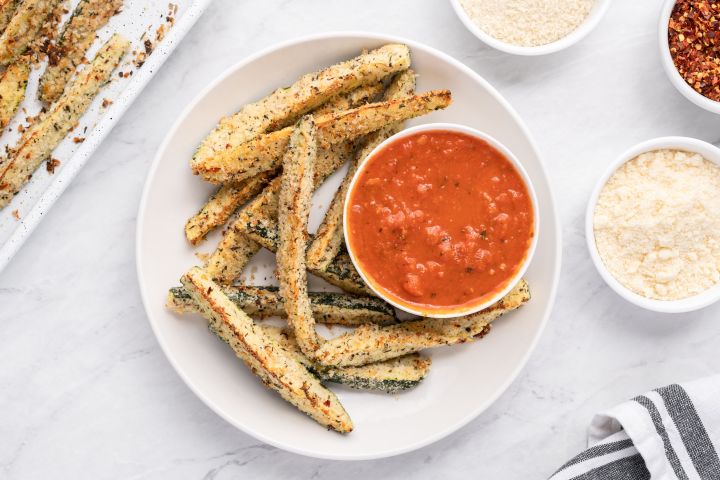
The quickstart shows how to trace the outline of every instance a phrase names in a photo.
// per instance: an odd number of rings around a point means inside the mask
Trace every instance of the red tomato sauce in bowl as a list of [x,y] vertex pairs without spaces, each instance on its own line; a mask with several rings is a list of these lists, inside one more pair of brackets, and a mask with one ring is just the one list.
[[522,175],[502,152],[483,139],[454,130],[424,130],[392,140],[369,157],[359,170],[347,198],[345,213],[346,242],[357,266],[371,287],[401,308],[408,307],[411,311],[442,315],[464,310],[483,304],[507,288],[527,259],[536,233],[533,201]]

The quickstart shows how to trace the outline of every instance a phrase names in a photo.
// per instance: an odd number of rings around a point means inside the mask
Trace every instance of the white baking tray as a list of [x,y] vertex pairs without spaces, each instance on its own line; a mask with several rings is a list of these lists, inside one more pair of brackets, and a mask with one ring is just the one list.
[[[212,0],[171,0],[177,7],[173,25],[169,27],[167,17],[170,7],[168,0],[125,0],[122,12],[115,16],[99,33],[98,38],[87,56],[92,59],[100,46],[116,31],[132,41],[132,50],[140,52],[145,50],[144,41],[149,38],[155,44],[155,49],[139,69],[132,64],[137,55],[127,54],[116,73],[112,83],[103,89],[81,120],[79,125],[59,146],[53,153],[53,157],[61,162],[51,175],[44,166],[40,167],[29,182],[7,207],[0,211],[0,272],[4,268],[54,203],[88,160],[142,90],[194,24]],[[26,99],[16,117],[0,138],[0,149],[7,145],[14,145],[19,135],[18,127],[26,122],[26,118],[37,114],[42,106],[37,100],[37,82],[44,68],[33,70],[29,81]],[[156,34],[161,25],[165,25],[166,34],[162,40],[156,42]],[[117,73],[131,71],[132,75],[122,79]],[[69,6],[74,7],[80,0],[70,0]],[[85,140],[80,143],[75,142],[75,138]]]

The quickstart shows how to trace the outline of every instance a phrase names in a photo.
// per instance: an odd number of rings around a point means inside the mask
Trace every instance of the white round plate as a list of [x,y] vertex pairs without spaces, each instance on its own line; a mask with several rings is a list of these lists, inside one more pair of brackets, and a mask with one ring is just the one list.
[[[408,452],[438,440],[464,426],[497,400],[519,373],[538,340],[552,308],[560,272],[561,240],[559,223],[548,179],[538,152],[525,126],[511,107],[486,81],[456,60],[429,47],[403,39],[374,34],[345,32],[319,35],[286,43],[262,52],[234,66],[207,88],[182,114],[160,148],[152,165],[140,206],[137,235],[137,271],[145,309],[160,344],[174,368],[191,389],[215,412],[243,431],[274,446],[300,454],[327,459],[354,460],[385,457]],[[178,317],[163,308],[168,288],[179,284],[179,277],[190,267],[200,263],[194,252],[211,252],[219,236],[218,232],[195,251],[185,240],[183,230],[185,221],[199,209],[213,188],[191,174],[188,161],[199,143],[220,118],[269,93],[272,89],[290,84],[302,74],[354,56],[365,48],[373,48],[389,42],[402,42],[411,46],[419,91],[442,88],[451,89],[455,101],[449,109],[415,120],[411,125],[432,122],[460,123],[488,133],[512,150],[525,167],[535,187],[540,211],[540,235],[536,254],[526,276],[532,291],[532,300],[521,309],[496,322],[490,335],[478,343],[433,350],[430,376],[416,389],[396,396],[355,391],[331,385],[354,421],[355,430],[346,436],[325,430],[262,385],[224,344],[208,332],[205,322],[197,316]],[[311,218],[311,229],[316,227],[344,173],[340,171],[315,194]],[[273,281],[274,258],[266,251],[255,257],[248,273],[248,282],[264,283]]]

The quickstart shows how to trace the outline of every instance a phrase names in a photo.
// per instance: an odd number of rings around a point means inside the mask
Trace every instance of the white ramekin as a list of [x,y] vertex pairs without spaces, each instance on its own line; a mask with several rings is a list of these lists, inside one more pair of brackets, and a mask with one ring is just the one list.
[[460,0],[450,0],[455,12],[467,29],[487,45],[501,51],[515,55],[528,56],[537,56],[555,53],[570,47],[584,38],[598,25],[610,6],[612,0],[595,0],[595,4],[587,17],[576,29],[566,36],[554,42],[545,45],[529,47],[515,45],[500,40],[483,31],[478,25],[474,23],[462,6]]
[[[466,126],[448,123],[431,123],[407,129],[391,137],[377,146],[366,158],[355,173],[346,194],[343,221],[345,241],[349,254],[356,269],[367,285],[380,297],[399,309],[415,315],[436,318],[450,318],[473,314],[492,305],[509,293],[525,274],[534,254],[538,240],[540,224],[538,202],[531,180],[518,158],[506,147],[494,138],[487,134]],[[377,287],[373,281],[366,275],[356,258],[348,235],[347,214],[350,203],[349,199],[359,178],[373,156],[391,142],[420,132],[438,130],[450,131],[463,133],[483,140],[503,154],[513,165],[519,173],[528,190],[533,208],[534,222],[534,235],[528,252],[520,268],[503,289],[483,303],[464,308],[460,308],[445,312],[439,312],[432,310],[424,310],[399,303],[382,289]]]
[[675,66],[670,52],[669,41],[669,22],[672,11],[676,3],[676,0],[666,0],[663,5],[660,17],[658,30],[659,34],[659,39],[660,55],[663,67],[667,75],[671,82],[680,93],[693,103],[706,110],[716,114],[720,114],[720,102],[715,101],[708,98],[693,89],[680,74]]
[[594,212],[601,192],[609,179],[622,165],[642,154],[648,152],[667,149],[685,151],[700,154],[706,159],[720,166],[720,149],[704,141],[686,137],[663,137],[650,140],[639,144],[626,151],[612,163],[606,173],[599,180],[593,192],[587,207],[585,224],[586,238],[591,258],[601,276],[612,289],[626,300],[644,309],[662,313],[681,313],[693,311],[703,308],[720,300],[720,284],[713,287],[697,295],[679,300],[659,300],[647,298],[633,292],[619,282],[606,267],[598,251],[594,234]]

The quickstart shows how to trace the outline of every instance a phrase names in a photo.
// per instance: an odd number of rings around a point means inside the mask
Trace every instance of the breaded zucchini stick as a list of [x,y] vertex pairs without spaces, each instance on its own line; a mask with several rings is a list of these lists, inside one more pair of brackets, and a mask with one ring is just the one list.
[[[314,317],[318,323],[346,326],[350,327],[370,323],[381,325],[390,325],[398,322],[394,309],[384,301],[376,297],[364,297],[332,292],[309,292],[311,306]],[[255,319],[264,319],[272,317],[286,317],[285,305],[277,287],[267,286],[222,286],[223,292],[241,309],[248,315]],[[167,299],[166,306],[169,310],[180,314],[197,312],[197,307],[187,292],[181,287],[170,288]]]
[[27,49],[61,0],[23,0],[10,20],[7,26],[0,37],[0,65],[5,66],[9,65],[18,59]]
[[353,109],[368,103],[374,102],[383,92],[385,88],[382,81],[362,86],[349,92],[338,95],[330,99],[327,103],[311,112],[315,116],[330,114]]
[[227,183],[220,187],[206,203],[199,212],[188,220],[185,226],[185,236],[192,245],[197,245],[203,241],[207,234],[217,227],[226,223],[236,210],[256,196],[274,176],[275,172],[265,172],[256,176],[237,183]]
[[314,351],[319,348],[323,340],[316,332],[316,326],[307,289],[307,273],[305,263],[305,253],[308,241],[307,228],[313,188],[313,172],[317,154],[317,130],[312,116],[307,116],[302,118],[294,129],[282,163],[282,172],[278,209],[279,242],[276,256],[280,293],[285,300],[288,321],[293,330],[302,351],[311,358]]
[[109,82],[112,73],[131,44],[123,37],[116,34],[100,49],[92,63],[79,74],[60,99],[35,123],[25,131],[17,148],[12,151],[0,172],[0,208],[4,207],[28,180],[40,164],[50,156],[52,152],[71,130],[76,127],[80,119],[102,87]]
[[358,366],[387,360],[425,349],[468,342],[485,335],[489,330],[490,324],[502,315],[520,307],[531,298],[527,282],[521,281],[513,290],[498,303],[476,314],[452,319],[432,319],[428,318],[416,321],[409,321],[394,325],[383,327],[368,325],[359,327],[353,331],[330,340],[326,340],[315,350],[313,359],[324,365],[337,367]]
[[319,377],[322,381],[342,384],[354,389],[383,391],[387,393],[397,393],[411,389],[419,385],[428,373],[432,362],[430,358],[414,354],[378,363],[357,367],[336,368],[322,365],[307,358],[300,349],[296,339],[290,330],[272,326],[262,325],[263,332],[269,337],[275,340],[288,354],[292,355],[312,373]]
[[[274,252],[277,250],[277,210],[281,178],[277,177],[266,186],[264,190],[239,212],[238,216],[225,232],[222,240],[209,259],[206,267],[216,281],[228,285],[238,278],[252,257],[261,247],[265,247]],[[329,150],[323,150],[318,157],[318,169],[315,173],[315,186],[319,186],[330,174],[351,158],[353,150],[351,144],[340,144]],[[252,228],[245,228],[248,221]]]
[[210,328],[233,348],[236,354],[263,382],[266,386],[276,391],[287,401],[322,425],[340,432],[350,432],[353,428],[352,421],[336,396],[329,390],[293,356],[289,354],[276,342],[263,333],[262,328],[258,326],[223,293],[219,285],[213,282],[202,269],[196,267],[191,270],[180,280],[209,321]]
[[224,285],[229,285],[239,277],[247,265],[256,253],[261,249],[261,245],[256,242],[242,232],[235,229],[229,228],[224,234],[219,244],[209,258],[204,268],[213,280]]
[[[278,203],[281,179],[278,177],[269,184],[264,191],[239,212],[238,216],[229,229],[235,232],[231,234],[226,231],[226,235],[237,235],[239,231],[250,240],[275,253],[278,248]],[[375,295],[364,282],[357,271],[348,255],[340,253],[332,260],[325,270],[310,270],[314,274],[319,276],[332,285],[336,286],[350,293],[361,295]],[[237,271],[239,267],[220,263],[223,267],[216,267],[217,271],[224,269],[231,273]],[[214,255],[210,258],[225,259],[220,262],[231,261],[233,257]],[[316,170],[316,187],[322,183],[324,177],[318,178]],[[229,240],[225,245],[231,244],[235,241],[241,242],[242,240]]]
[[[249,140],[248,135],[253,136],[261,133],[290,125],[304,114],[322,105],[335,96],[352,90],[363,85],[373,84],[390,75],[410,67],[410,53],[408,47],[404,45],[390,44],[318,72],[305,75],[289,87],[279,89],[260,101],[246,106],[238,113],[222,120],[219,124],[201,144],[191,162],[194,172],[201,165],[208,163],[223,163],[233,148]],[[253,120],[253,128],[247,129],[248,118]]]
[[340,252],[328,265],[325,270],[311,270],[312,273],[329,283],[349,293],[360,295],[367,295],[374,296],[375,294],[365,283],[355,268],[349,255],[345,252]]
[[[261,183],[267,183],[271,177],[270,172],[264,172],[241,182],[237,183],[226,183],[210,198],[196,215],[189,219],[186,225],[186,236],[192,245],[197,245],[211,231],[227,223],[237,209],[258,193],[247,196],[249,190],[241,188],[246,181],[252,186]],[[362,86],[348,93],[335,96],[321,108],[325,113],[345,110],[356,107],[374,98],[382,92],[383,84],[379,81],[378,83]],[[347,145],[333,149],[328,153],[342,154],[344,149],[351,148]],[[329,157],[326,150],[326,154],[320,154],[320,158]]]
[[83,61],[85,53],[95,40],[97,31],[105,25],[123,6],[123,0],[81,0],[63,29],[56,44],[52,46],[48,56],[48,66],[40,80],[39,87],[39,97],[42,102],[51,103],[59,98],[76,69]]
[[25,97],[26,88],[30,72],[29,58],[20,58],[6,69],[0,78],[0,130],[5,129],[15,115],[20,105]]
[[6,29],[10,21],[14,15],[21,0],[0,0],[0,35]]
[[[343,228],[343,214],[346,196],[351,182],[358,167],[377,146],[403,128],[403,122],[398,122],[387,126],[369,135],[363,142],[342,183],[336,192],[323,220],[307,250],[307,267],[312,271],[325,271],[330,263],[338,254],[344,241]],[[396,75],[385,94],[384,100],[390,100],[406,97],[415,93],[415,74],[411,69]]]
[[[277,232],[278,204],[282,181],[281,177],[276,177],[268,185],[261,194],[256,197],[245,207],[239,213],[232,227],[246,232],[256,241],[264,247],[272,251],[277,251]],[[313,179],[313,190],[318,189],[330,175],[341,166],[354,158],[354,150],[351,144],[340,144],[328,150],[320,150],[316,157]]]
[[[336,368],[323,366],[308,359],[301,351],[293,334],[287,329],[270,325],[262,324],[258,326],[264,334],[273,340],[289,355],[293,357],[309,371],[322,381],[342,384],[354,389],[383,391],[387,393],[396,393],[416,387],[425,377],[429,371],[432,359],[415,354],[383,362],[360,367]],[[203,313],[184,287],[171,288],[168,298],[168,308],[179,313]],[[237,290],[223,288],[223,293],[241,309],[245,306],[251,310],[253,293],[250,289],[256,289],[260,292],[266,292],[266,289],[259,287],[248,287]],[[269,313],[269,310],[263,310],[259,316]],[[319,305],[313,301],[314,311]],[[271,291],[276,297],[280,298],[276,291]],[[272,310],[278,306],[267,305]],[[248,310],[244,310],[250,316],[254,316]],[[284,314],[284,311],[268,315]]]
[[[446,90],[438,90],[394,100],[369,104],[348,111],[316,117],[319,147],[327,148],[335,144],[356,139],[390,124],[421,116],[449,106],[451,102],[451,93]],[[193,164],[193,172],[211,183],[221,183],[232,180],[236,181],[253,176],[261,172],[277,168],[286,149],[293,129],[290,127],[259,136],[243,144],[227,150],[228,155],[214,158],[206,162]]]

